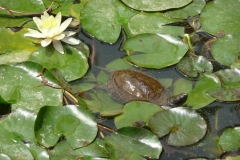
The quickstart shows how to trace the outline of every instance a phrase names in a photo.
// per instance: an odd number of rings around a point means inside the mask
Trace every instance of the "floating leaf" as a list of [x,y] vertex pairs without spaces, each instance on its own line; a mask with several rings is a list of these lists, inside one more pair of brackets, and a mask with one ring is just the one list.
[[125,127],[116,131],[116,133],[112,133],[112,134],[105,137],[104,140],[107,146],[107,148],[110,152],[110,158],[113,159],[132,159],[130,158],[145,160],[140,155],[153,158],[159,158],[161,151],[162,153],[162,148],[161,144],[156,136],[149,131],[145,129],[141,128],[129,127]]
[[[18,12],[26,12],[30,14],[33,13],[42,12],[46,10],[46,9],[42,1],[43,0],[10,0],[12,1],[6,0],[0,0],[0,4],[5,6],[8,10],[13,10]],[[5,10],[1,9],[0,10],[0,14],[10,15],[10,13]],[[21,13],[20,14],[13,12],[14,15],[21,15]]]
[[[12,65],[0,65],[0,94],[3,99],[7,102],[12,103],[12,109],[14,110],[18,108],[23,108],[31,110],[37,113],[41,107],[46,105],[50,105],[57,106],[62,105],[62,90],[53,88],[52,87],[59,87],[55,79],[47,69],[42,76],[43,77],[39,76],[42,71],[43,67],[35,63],[31,62],[24,62],[24,63]],[[48,84],[42,83],[44,76],[44,82]],[[47,86],[47,84],[52,86],[51,87]]]
[[137,122],[147,122],[148,119],[155,113],[162,110],[159,106],[148,102],[140,101],[132,101],[132,102],[125,104],[123,108],[123,113],[115,118],[114,121],[117,128],[120,128],[128,126],[134,126],[134,123]]
[[179,8],[184,6],[191,2],[193,0],[180,0],[176,1],[172,0],[164,1],[166,0],[145,0],[141,1],[137,0],[122,0],[125,4],[132,8],[137,10],[150,11],[160,11],[175,8]]
[[48,106],[42,107],[38,113],[35,124],[35,128],[34,128],[37,141],[46,147],[54,146],[57,142],[61,135],[65,136],[69,144],[73,149],[81,147],[86,146],[93,141],[97,133],[98,128],[94,118],[91,113],[84,109],[79,106],[68,105],[68,106],[59,107],[55,106]]
[[50,46],[46,48],[41,48],[32,54],[29,60],[40,64],[47,68],[49,70],[56,68],[58,68],[64,77],[67,81],[71,81],[80,78],[84,75],[85,75],[89,67],[87,59],[85,55],[80,51],[72,47],[65,45],[66,52],[65,54],[61,54],[52,47]]
[[101,41],[102,41],[110,43],[114,43],[117,41],[121,31],[121,26],[127,23],[130,18],[138,12],[135,11],[130,9],[120,2],[121,1],[115,0],[92,0],[87,3],[86,3],[84,7],[81,11],[81,24],[83,28],[97,39]]
[[[156,68],[158,69],[162,68],[178,63],[180,59],[184,56],[188,49],[187,45],[182,42],[181,41],[181,40],[169,35],[157,34],[159,35],[153,34],[143,34],[132,37],[126,40],[123,46],[123,49],[132,52],[135,54],[125,57],[128,61],[140,67],[152,68]],[[133,52],[140,52],[142,53],[135,53]]]
[[112,116],[117,115],[122,113],[122,105],[113,100],[108,93],[105,92],[107,91],[99,90],[94,90],[92,91],[89,92],[90,99],[89,97],[86,101],[88,105],[88,109],[89,109],[94,112],[101,112],[99,113],[103,116]]
[[127,35],[130,37],[134,35],[136,35],[146,33],[154,33],[159,34],[157,33],[165,34],[169,34],[177,36],[181,36],[184,35],[184,29],[183,27],[175,26],[170,26],[165,24],[177,22],[177,20],[166,17],[161,13],[150,13],[142,12],[136,15],[131,18],[128,24],[129,32],[130,30],[131,35]]
[[204,107],[209,104],[213,102],[215,99],[211,97],[208,93],[209,90],[216,87],[220,86],[220,80],[213,74],[205,73],[200,75],[199,79],[196,85],[193,90],[188,93],[188,98],[186,102],[184,103],[194,109],[198,109]]
[[31,143],[27,143],[26,145],[29,149],[34,158],[34,160],[49,160],[49,156],[47,150],[40,146],[38,146],[35,144]]
[[208,92],[209,95],[214,98],[221,101],[236,101],[240,100],[240,70],[238,69],[232,68],[234,69],[227,69],[218,71],[214,73],[220,80],[221,81],[221,85],[211,89]]
[[105,84],[106,85],[108,78],[109,75],[104,72],[105,71],[100,71],[97,77],[97,80],[98,84]]
[[12,32],[11,30],[3,28],[0,28],[0,35],[1,33],[0,42],[0,64],[5,64],[21,62],[28,60],[29,57],[31,53],[35,51],[38,47],[32,43],[33,42],[29,39],[24,37],[23,34],[27,32],[27,29],[22,29],[21,31],[17,32]]
[[207,129],[207,125],[205,121],[198,113],[193,110],[189,108],[183,107],[176,107],[178,108],[174,108],[156,113],[156,114],[151,117],[148,123],[148,125],[151,129],[153,133],[157,135],[159,138],[164,136],[168,134],[169,132],[168,143],[169,145],[178,146],[184,146],[193,144],[197,142],[201,139],[202,139],[205,134]]
[[240,148],[240,143],[239,145],[240,137],[240,127],[234,127],[236,128],[231,128],[225,129],[221,135],[219,140],[219,144],[224,151],[230,151],[235,150],[239,148]]
[[214,58],[215,59],[220,63],[224,65],[230,66],[230,65],[234,63],[234,62],[240,55],[240,51],[239,47],[240,43],[240,33],[236,33],[231,35],[230,34],[222,36],[216,40],[213,44],[212,49],[212,54]]
[[120,59],[116,59],[112,61],[106,65],[106,69],[108,69],[112,71],[118,70],[129,69],[133,68],[133,66],[128,62],[124,59],[118,58]]
[[186,80],[188,79],[180,78],[172,85],[174,86],[173,95],[173,96],[183,93],[189,93],[192,89],[192,81]]
[[[66,141],[62,141],[58,143],[57,144],[54,148],[54,149],[50,151],[50,158],[51,160],[68,159],[75,159],[78,157],[84,158],[90,156],[88,157],[96,158],[96,160],[101,160],[105,159],[104,157],[108,157],[107,151],[106,151],[104,142],[102,140],[98,139],[97,139],[87,146],[83,147],[73,150]],[[99,158],[97,157],[101,157],[103,158]]]
[[199,73],[208,72],[210,72],[211,73],[213,69],[212,63],[206,58],[202,56],[193,57],[189,57],[187,56],[180,60],[180,61],[177,65],[178,70],[185,75],[191,77],[197,77]]
[[210,1],[203,10],[200,17],[201,26],[203,30],[213,35],[215,35],[220,31],[222,31],[227,34],[232,34],[236,32],[239,32],[240,25],[239,20],[240,22],[240,16],[238,16],[240,13],[239,7],[240,3],[240,1],[236,0],[227,1],[225,0],[219,0],[215,1]]
[[164,15],[168,17],[175,18],[187,19],[190,16],[194,16],[200,14],[202,10],[206,3],[205,0],[193,0],[192,2],[185,6],[181,8],[179,8],[165,12]]
[[29,21],[33,19],[30,18],[26,18],[28,17],[24,18],[20,18],[4,17],[0,17],[0,27],[19,27],[24,26],[22,25]]

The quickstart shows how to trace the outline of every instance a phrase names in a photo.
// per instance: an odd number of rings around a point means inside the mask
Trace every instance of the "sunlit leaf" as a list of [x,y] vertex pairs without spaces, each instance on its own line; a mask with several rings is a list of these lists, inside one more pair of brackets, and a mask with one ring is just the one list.
[[200,14],[202,10],[206,3],[205,0],[193,0],[192,2],[187,5],[183,7],[179,8],[169,11],[167,11],[164,15],[168,17],[174,18],[178,18],[185,19],[189,17],[190,16],[194,16]]
[[25,23],[31,20],[31,18],[26,18],[28,17],[24,18],[20,18],[6,17],[0,17],[0,27],[20,27]]
[[125,104],[123,108],[123,113],[115,118],[114,121],[117,128],[120,128],[128,126],[134,126],[135,122],[144,122],[146,123],[149,118],[155,113],[162,110],[159,106],[148,102],[140,101],[132,101],[132,102]]
[[112,134],[105,137],[104,140],[106,144],[110,154],[111,159],[127,159],[130,157],[134,157],[135,159],[144,160],[140,155],[153,158],[159,158],[160,154],[162,151],[162,147],[160,142],[156,136],[146,129],[133,127],[125,127],[116,131],[116,133],[112,133]]
[[[0,4],[5,6],[8,10],[12,10],[14,11],[27,13],[31,14],[32,13],[36,13],[40,12],[40,13],[46,10],[46,9],[42,1],[43,0],[10,0],[12,1],[6,0],[0,0]],[[5,10],[4,10],[0,9],[0,14],[11,15]],[[14,12],[11,12],[15,15],[22,15]]]
[[47,150],[44,148],[35,144],[31,143],[27,143],[26,145],[30,151],[32,155],[34,158],[34,160],[49,160],[49,156]]
[[29,60],[40,64],[47,68],[49,70],[56,68],[59,69],[63,76],[64,76],[65,80],[70,81],[80,78],[84,75],[85,75],[89,67],[87,59],[85,55],[80,51],[70,46],[65,45],[66,54],[61,54],[57,52],[54,48],[50,46],[46,48],[40,48],[30,56]]
[[240,127],[234,127],[236,128],[231,128],[225,129],[221,135],[220,134],[219,144],[224,151],[229,151],[238,149],[240,146],[239,142],[240,140]]
[[131,17],[137,13],[136,11],[130,9],[123,4],[117,0],[102,0],[100,1],[96,0],[92,0],[85,4],[83,11],[82,9],[81,12],[81,24],[83,28],[97,39],[101,41],[107,42],[110,43],[114,43],[117,41],[121,31],[121,25],[122,25],[126,24]]
[[134,9],[146,11],[158,11],[165,10],[173,8],[179,8],[184,6],[191,2],[193,0],[180,0],[176,1],[172,0],[164,1],[166,0],[145,0],[141,1],[137,0],[122,0],[125,4]]
[[123,49],[130,52],[133,52],[132,55],[125,57],[128,61],[140,67],[152,68],[156,68],[158,69],[166,67],[174,64],[179,62],[180,59],[184,56],[188,49],[187,45],[182,42],[181,40],[169,35],[159,34],[158,35],[154,34],[143,34],[132,37],[126,40],[123,46]]
[[180,61],[177,65],[178,70],[183,74],[189,77],[196,77],[200,74],[198,73],[209,72],[211,73],[213,69],[212,63],[206,58],[202,56],[193,57],[189,57],[187,56],[180,60]]
[[198,113],[193,110],[189,108],[183,107],[176,107],[178,108],[174,108],[156,113],[156,114],[151,117],[148,123],[148,125],[151,129],[153,133],[157,135],[159,138],[169,134],[168,139],[168,143],[169,145],[178,146],[184,146],[193,144],[197,142],[201,139],[202,139],[205,134],[207,129],[207,125],[205,121]]
[[188,98],[185,104],[193,108],[194,109],[198,109],[204,107],[209,104],[213,102],[215,99],[211,97],[208,93],[209,90],[216,87],[220,86],[220,81],[214,74],[210,74],[204,73],[206,74],[201,74],[197,83],[193,90],[188,93]]
[[[0,94],[3,99],[9,103],[13,103],[11,108],[14,110],[18,108],[23,108],[31,110],[38,113],[39,108],[46,105],[50,105],[57,106],[62,105],[62,89],[51,88],[54,87],[59,87],[56,79],[52,76],[50,72],[46,70],[41,77],[39,76],[42,71],[43,67],[42,66],[32,62],[26,62],[21,64],[9,65],[0,65]],[[45,79],[44,82],[45,84],[42,83],[43,79]]]
[[46,147],[54,146],[57,142],[59,138],[63,135],[65,136],[69,144],[73,149],[81,147],[86,146],[93,141],[97,133],[98,128],[94,118],[90,112],[80,107],[80,106],[69,105],[67,106],[46,106],[41,108],[37,115],[34,129],[37,141],[41,144]]
[[230,65],[234,63],[236,59],[240,56],[240,47],[239,49],[240,41],[240,33],[236,33],[231,35],[230,34],[222,36],[215,41],[212,47],[212,54],[214,58],[215,59],[220,63],[224,65],[230,66]]
[[[77,157],[81,157],[81,159],[87,157],[97,158],[96,160],[102,160],[104,159],[103,157],[108,157],[107,151],[106,151],[104,142],[102,140],[98,139],[97,139],[87,146],[73,150],[66,141],[62,141],[58,143],[57,144],[54,148],[54,149],[50,151],[50,159],[54,160],[65,159],[76,159]],[[103,158],[101,159],[100,158],[98,159],[97,157],[101,157]]]
[[238,6],[240,5],[240,1],[236,0],[227,1],[225,0],[217,0],[215,1],[210,1],[202,11],[200,18],[201,26],[203,30],[213,35],[215,35],[220,31],[222,31],[227,34],[232,34],[236,32],[239,32],[240,25],[239,20],[240,22],[240,16],[238,16],[240,13],[239,7]]
[[176,22],[178,21],[175,19],[170,18],[166,17],[161,13],[150,13],[142,12],[136,15],[131,18],[128,24],[129,30],[131,34],[129,37],[133,35],[136,35],[146,33],[154,33],[159,34],[157,33],[165,34],[169,34],[173,35],[180,36],[184,35],[184,29],[183,27],[175,26],[170,26],[165,24]]
[[223,101],[236,101],[240,100],[240,70],[238,69],[234,69],[234,68],[232,69],[227,69],[218,71],[214,73],[221,81],[221,86],[217,86],[208,91],[208,94],[212,97],[218,100]]
[[29,57],[31,53],[38,49],[38,46],[33,44],[31,40],[27,38],[26,38],[22,35],[27,32],[27,29],[22,29],[21,31],[17,32],[12,32],[11,30],[4,28],[0,28],[0,35],[1,33],[0,42],[0,64],[7,64],[21,62],[28,60]]

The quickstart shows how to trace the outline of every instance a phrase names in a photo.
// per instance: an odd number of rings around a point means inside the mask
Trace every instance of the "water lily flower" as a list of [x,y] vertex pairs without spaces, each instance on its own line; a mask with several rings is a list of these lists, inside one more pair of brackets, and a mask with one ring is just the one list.
[[69,44],[74,45],[78,45],[80,42],[81,41],[77,39],[72,37],[69,37],[73,35],[77,32],[69,31],[63,31],[69,26],[70,22],[71,24],[72,18],[69,18],[66,20],[61,24],[61,22],[62,16],[60,11],[56,16],[57,17],[49,16],[50,15],[46,12],[44,12],[44,13],[41,17],[41,19],[37,17],[33,17],[33,20],[36,24],[40,32],[36,30],[30,29],[28,29],[29,32],[24,34],[24,36],[27,36],[37,38],[41,38],[41,46],[44,47],[48,46],[51,42],[52,42],[55,49],[59,52],[63,54],[64,54],[64,50],[62,45],[61,42],[62,41]]

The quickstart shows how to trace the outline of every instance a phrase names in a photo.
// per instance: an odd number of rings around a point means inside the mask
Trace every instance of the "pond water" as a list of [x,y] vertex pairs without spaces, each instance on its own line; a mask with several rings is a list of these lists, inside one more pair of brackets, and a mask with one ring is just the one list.
[[[167,159],[177,159],[202,158],[206,158],[210,159],[219,158],[221,154],[222,154],[217,142],[218,141],[218,137],[222,131],[228,127],[234,127],[239,124],[240,116],[237,106],[237,103],[213,102],[213,103],[203,108],[198,110],[198,111],[204,118],[208,124],[208,129],[207,133],[204,138],[197,143],[193,145],[184,147],[176,147],[170,146],[166,144],[166,136],[160,139],[163,146],[163,151],[160,157],[160,160]],[[123,58],[126,54],[126,52],[121,50],[121,46],[123,41],[123,36],[113,45],[101,42],[94,39],[89,36],[83,31],[79,33],[79,38],[86,44],[90,47],[92,53],[91,55],[93,59],[91,59],[92,64],[90,69],[96,75],[102,70],[99,68],[104,68],[107,64],[114,60],[118,58]],[[161,78],[169,78],[173,79],[173,82],[181,78],[186,78],[176,70],[176,66],[172,66],[167,68],[161,69],[149,69],[137,68],[146,73],[158,79]],[[100,123],[111,128],[115,129],[113,119],[106,119],[108,120],[100,122]],[[193,80],[194,85],[196,81]]]

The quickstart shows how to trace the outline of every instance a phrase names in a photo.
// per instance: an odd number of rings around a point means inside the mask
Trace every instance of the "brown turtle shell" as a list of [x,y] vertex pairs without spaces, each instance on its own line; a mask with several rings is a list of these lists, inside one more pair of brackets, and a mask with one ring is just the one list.
[[115,71],[111,73],[107,82],[107,88],[106,86],[107,91],[111,96],[112,97],[123,103],[129,102],[135,100],[140,100],[147,101],[160,105],[167,103],[168,99],[170,96],[169,91],[159,82],[155,79],[151,77],[140,72],[139,72],[132,70],[118,70],[120,71]]

